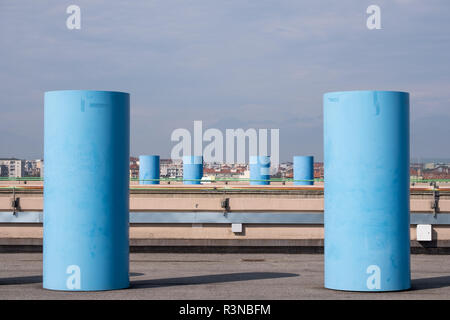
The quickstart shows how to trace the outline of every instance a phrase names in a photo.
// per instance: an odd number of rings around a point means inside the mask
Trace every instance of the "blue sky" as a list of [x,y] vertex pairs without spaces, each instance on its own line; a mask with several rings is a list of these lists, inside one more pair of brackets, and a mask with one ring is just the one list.
[[[290,160],[293,155],[311,154],[322,160],[322,95],[329,91],[354,90],[400,90],[411,92],[411,157],[450,158],[450,3],[446,0],[370,0],[319,0],[315,1],[265,0],[216,0],[92,1],[82,0],[62,1],[0,0],[0,157],[40,158],[43,154],[43,92],[51,90],[70,89],[120,90],[131,93],[131,154],[158,154],[167,158],[175,143],[170,141],[171,132],[178,127],[193,130],[193,120],[202,120],[204,128],[280,128],[280,160]],[[71,3],[81,7],[81,30],[67,30],[65,10]],[[381,30],[368,30],[366,26],[366,7],[375,3],[381,7]]]

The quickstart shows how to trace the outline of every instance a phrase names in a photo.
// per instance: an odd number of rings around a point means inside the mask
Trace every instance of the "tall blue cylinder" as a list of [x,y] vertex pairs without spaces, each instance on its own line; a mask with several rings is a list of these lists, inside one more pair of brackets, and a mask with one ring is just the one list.
[[156,155],[140,155],[139,158],[139,184],[160,184],[160,157]]
[[250,156],[250,185],[270,185],[270,156]]
[[45,93],[44,127],[44,159],[45,163],[44,184],[43,287],[47,289],[77,291],[107,290],[125,288],[129,286],[129,128],[130,119],[129,94],[120,92],[72,90],[74,91],[51,91]]
[[293,168],[294,180],[293,185],[314,185],[314,160],[313,156],[294,156],[293,161]]
[[203,156],[183,156],[183,183],[187,185],[196,184],[201,184],[201,180],[203,176]]
[[409,158],[409,94],[405,92],[377,91],[328,92],[324,97],[324,154],[325,178],[325,287],[331,289],[357,291],[396,291],[410,288]]

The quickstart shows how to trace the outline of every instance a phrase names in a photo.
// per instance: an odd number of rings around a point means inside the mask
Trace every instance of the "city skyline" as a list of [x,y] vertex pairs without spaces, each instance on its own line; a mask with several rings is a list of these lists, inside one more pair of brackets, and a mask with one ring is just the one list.
[[43,96],[45,91],[64,89],[97,89],[126,91],[131,93],[131,154],[158,154],[167,159],[174,144],[170,139],[171,133],[178,128],[192,129],[194,120],[203,120],[205,130],[209,128],[227,129],[272,128],[280,130],[280,162],[288,161],[295,155],[314,155],[317,160],[323,160],[322,94],[330,91],[371,89],[408,91],[411,95],[411,158],[450,159],[450,107],[450,66],[447,53],[450,48],[448,8],[445,1],[424,2],[412,0],[376,1],[381,8],[382,30],[368,30],[366,26],[366,9],[374,1],[339,1],[280,1],[229,1],[225,3],[203,1],[161,1],[134,3],[123,1],[76,1],[82,13],[81,30],[68,30],[66,26],[66,9],[73,1],[5,1],[0,4],[0,44],[3,49],[0,61],[0,89],[2,124],[0,131],[0,156],[36,159],[43,157]]
[[[10,178],[43,177],[43,171],[45,171],[45,163],[43,159],[34,159],[0,158],[0,178]],[[417,180],[424,179],[450,179],[450,160],[446,161],[424,162],[411,162],[410,167],[410,173],[411,179]],[[234,177],[247,177],[250,167],[250,163],[235,163],[203,162],[203,172],[205,176],[213,176],[225,178]],[[179,159],[160,159],[160,173],[161,177],[170,178],[181,178],[183,174],[183,161]],[[271,177],[292,178],[294,163],[292,160],[275,165],[271,164]],[[140,168],[140,157],[130,156],[129,163],[129,168],[130,178],[138,179]],[[314,173],[314,178],[324,178],[324,163],[321,161],[313,161]]]

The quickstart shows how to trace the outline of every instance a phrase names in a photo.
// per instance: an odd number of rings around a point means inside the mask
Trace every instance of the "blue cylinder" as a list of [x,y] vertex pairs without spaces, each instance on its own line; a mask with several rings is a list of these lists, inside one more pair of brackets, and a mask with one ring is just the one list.
[[107,290],[125,288],[129,286],[129,157],[130,118],[129,94],[120,92],[72,90],[45,92],[44,129],[44,157],[45,161],[44,184],[44,221],[43,258],[43,287],[47,289],[77,291]]
[[250,156],[250,185],[270,185],[270,156]]
[[293,161],[293,168],[294,180],[293,185],[314,185],[314,156],[294,156]]
[[140,155],[139,158],[139,184],[160,184],[160,157],[157,155]]
[[183,183],[187,185],[196,184],[201,184],[201,180],[203,176],[203,156],[183,156]]
[[405,92],[379,91],[351,91],[328,93],[324,95],[324,143],[325,189],[325,288],[354,291],[396,291],[410,288],[409,154],[409,94]]

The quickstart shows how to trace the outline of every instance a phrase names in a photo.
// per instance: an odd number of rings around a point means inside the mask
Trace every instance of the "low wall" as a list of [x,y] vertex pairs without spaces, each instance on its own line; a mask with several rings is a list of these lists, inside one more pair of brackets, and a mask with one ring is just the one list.
[[[133,251],[194,251],[233,252],[240,251],[257,252],[261,251],[282,252],[321,252],[323,248],[323,185],[301,187],[285,186],[251,187],[247,185],[210,185],[204,186],[158,186],[133,187],[130,192],[130,242]],[[0,250],[40,250],[42,245],[43,198],[41,186],[28,186],[13,190],[0,189]],[[436,208],[436,192],[432,187],[424,186],[411,187],[411,244],[414,252],[445,252],[450,250],[450,190],[440,189]],[[433,241],[421,242],[416,241],[416,224],[431,224],[433,228]],[[242,232],[233,232],[231,224],[242,224]],[[12,207],[12,199],[19,199],[17,208]]]

